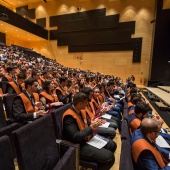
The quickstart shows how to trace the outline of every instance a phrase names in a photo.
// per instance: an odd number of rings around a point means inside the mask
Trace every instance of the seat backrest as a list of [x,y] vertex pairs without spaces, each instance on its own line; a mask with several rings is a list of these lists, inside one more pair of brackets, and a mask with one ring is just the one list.
[[18,94],[11,94],[6,96],[5,97],[4,95],[3,100],[5,107],[7,118],[13,118],[12,110],[12,106],[13,100],[17,95]]
[[54,127],[57,140],[58,139],[62,139],[62,117],[65,111],[69,109],[71,106],[70,102],[69,104],[67,104],[59,108],[54,110],[54,111],[51,112],[54,124]]
[[0,82],[2,89],[2,90],[5,95],[6,88],[6,84],[7,86],[8,81],[2,81]]
[[121,152],[120,157],[120,161],[119,170],[134,170],[132,157],[131,153],[131,149],[130,142],[129,140],[122,140]]
[[29,124],[24,126],[17,130],[13,132],[14,142],[16,150],[17,157],[19,169],[22,170],[52,170],[57,163],[59,159],[59,154],[56,142],[56,139],[51,115],[47,115]]
[[4,137],[0,137],[0,169],[3,170],[15,170],[13,159],[12,154],[10,143],[9,137],[7,136],[2,136]]
[[0,137],[6,135],[10,138],[10,142],[12,147],[12,150],[13,158],[17,157],[16,156],[14,146],[13,137],[12,136],[12,132],[19,128],[19,127],[18,123],[13,123],[13,124],[6,126],[2,128],[0,128]]
[[126,119],[125,118],[122,122],[121,129],[121,140],[125,140],[123,139],[130,141],[130,133],[128,123]]
[[3,127],[5,127],[7,125],[5,115],[4,113],[3,102],[2,98],[0,96],[0,128]]

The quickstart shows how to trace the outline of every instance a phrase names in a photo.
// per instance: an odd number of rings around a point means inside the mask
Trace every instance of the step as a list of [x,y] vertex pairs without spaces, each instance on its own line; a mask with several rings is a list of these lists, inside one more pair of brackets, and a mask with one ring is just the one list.
[[164,103],[160,102],[155,102],[155,103],[159,108],[160,110],[164,110],[168,109],[168,106],[164,105]]

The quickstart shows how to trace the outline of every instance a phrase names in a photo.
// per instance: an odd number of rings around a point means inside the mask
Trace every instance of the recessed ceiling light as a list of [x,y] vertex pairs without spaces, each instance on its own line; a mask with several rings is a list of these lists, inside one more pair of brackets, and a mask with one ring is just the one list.
[[1,25],[3,25],[2,23]]
[[18,31],[17,29],[16,31]]

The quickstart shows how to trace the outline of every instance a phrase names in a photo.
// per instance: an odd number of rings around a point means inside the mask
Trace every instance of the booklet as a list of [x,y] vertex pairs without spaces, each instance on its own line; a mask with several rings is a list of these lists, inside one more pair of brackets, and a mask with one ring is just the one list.
[[97,148],[99,149],[103,148],[108,142],[110,140],[106,138],[96,134],[95,136],[90,139],[91,140],[86,143]]
[[156,139],[156,144],[161,147],[164,148],[170,148],[170,146],[160,134]]
[[105,114],[101,116],[102,118],[111,119],[112,116],[108,114]]
[[107,122],[105,123],[98,127],[101,127],[108,128],[110,124],[111,123]]

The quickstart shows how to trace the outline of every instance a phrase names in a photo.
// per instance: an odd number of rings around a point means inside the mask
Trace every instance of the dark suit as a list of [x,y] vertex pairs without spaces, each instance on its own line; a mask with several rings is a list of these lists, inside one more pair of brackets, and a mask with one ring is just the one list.
[[[86,137],[90,135],[93,135],[93,131],[90,125],[89,127],[88,127],[83,130],[79,130],[79,128],[77,122],[72,116],[68,115],[64,117],[63,124],[63,136],[65,139],[70,141],[74,143],[79,143],[80,145],[80,159],[90,161],[97,162],[99,168],[97,169],[102,170],[109,170],[112,166],[114,162],[115,159],[113,154],[116,149],[116,144],[111,140],[109,140],[109,141],[105,147],[101,149],[98,149],[92,146],[87,144],[85,138]],[[72,110],[74,110],[73,107]]]
[[60,102],[63,102],[61,103],[66,104],[67,103],[67,99],[69,99],[69,102],[72,94],[70,93],[71,94],[66,94],[66,96],[62,96],[62,94],[60,90],[56,89],[56,93]]
[[[155,158],[153,154],[150,150],[145,149],[145,150],[142,151],[138,157],[137,161],[135,165],[137,170],[170,170],[170,166],[165,166],[162,168],[161,169]],[[157,149],[164,157],[165,158],[169,161],[169,151],[168,153],[166,149],[161,148],[153,143],[151,143],[151,141],[142,133],[140,129],[139,129],[135,131],[134,131],[131,138],[131,144],[132,146],[134,142],[140,139],[145,139],[148,143],[156,148],[157,148]],[[140,147],[139,145],[138,147]]]
[[[33,113],[32,113],[27,114],[26,112],[26,108],[25,110],[24,104],[20,96],[16,96],[13,101],[12,106],[13,104],[13,114],[17,122],[24,123],[28,123],[26,122],[35,120],[35,118],[33,118]],[[25,96],[30,100],[30,98],[29,98],[27,93],[25,92],[24,91]]]
[[[13,87],[9,84],[7,83],[6,89],[5,92],[9,94],[16,94],[16,92]],[[19,85],[20,86],[17,85],[20,89],[22,93],[22,87]]]

